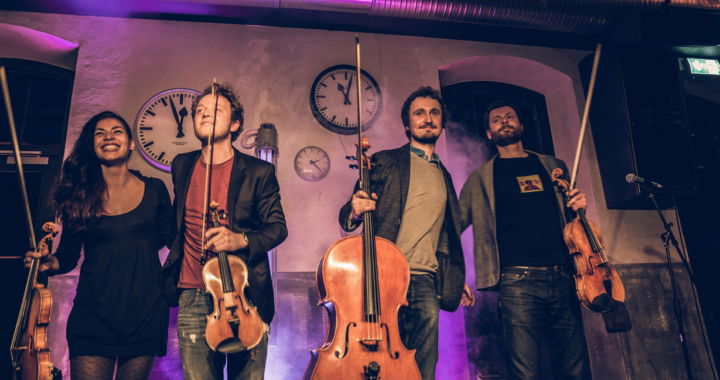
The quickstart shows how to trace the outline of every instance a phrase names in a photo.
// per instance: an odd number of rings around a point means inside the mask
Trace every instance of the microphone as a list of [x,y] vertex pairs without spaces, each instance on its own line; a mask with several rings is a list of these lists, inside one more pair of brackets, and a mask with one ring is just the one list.
[[660,184],[655,182],[649,181],[643,178],[637,176],[631,173],[628,173],[625,178],[627,183],[638,183],[651,186],[656,188],[661,190],[664,186]]

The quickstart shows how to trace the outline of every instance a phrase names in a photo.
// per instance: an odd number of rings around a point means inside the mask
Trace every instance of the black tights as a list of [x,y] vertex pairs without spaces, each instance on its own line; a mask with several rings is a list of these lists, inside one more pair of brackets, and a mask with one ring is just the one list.
[[[70,371],[72,380],[112,380],[115,370],[116,358],[112,357],[90,356],[79,356],[71,359],[71,366]],[[116,380],[147,380],[150,374],[155,358],[154,356],[137,356],[133,357],[117,357],[117,371]]]

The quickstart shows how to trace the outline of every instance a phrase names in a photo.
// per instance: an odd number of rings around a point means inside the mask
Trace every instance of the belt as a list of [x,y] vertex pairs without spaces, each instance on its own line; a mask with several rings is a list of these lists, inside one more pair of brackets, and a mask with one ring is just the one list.
[[567,268],[563,265],[556,265],[552,266],[513,266],[503,267],[503,269],[512,269],[533,270],[559,271],[564,270]]

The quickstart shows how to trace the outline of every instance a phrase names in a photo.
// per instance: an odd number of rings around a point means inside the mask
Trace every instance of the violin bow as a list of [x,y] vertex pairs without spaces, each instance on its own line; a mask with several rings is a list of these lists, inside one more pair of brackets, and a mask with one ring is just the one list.
[[[33,251],[37,251],[37,245],[32,220],[31,210],[29,204],[20,151],[10,98],[5,67],[0,59],[0,81],[9,124],[15,159],[18,171],[18,175],[25,214],[25,218],[29,235],[30,241]],[[26,294],[23,299],[11,345],[11,356],[13,369],[19,366],[19,360],[16,355],[17,345],[22,331],[26,328],[25,324],[28,301]],[[26,283],[26,290],[34,281],[38,267],[38,259],[33,259]]]
[[361,73],[360,62],[360,45],[359,38],[357,34],[355,34],[356,60],[356,82],[358,118],[358,139],[357,162],[361,165],[359,166],[360,176],[360,183],[363,183],[364,176],[362,168],[364,164],[363,159],[363,144],[362,125],[361,88],[360,77]]
[[602,48],[602,44],[598,44],[596,48],[587,95],[585,105],[577,148],[570,182],[568,192],[575,188],[575,183],[577,178],[577,174],[579,166],[580,157],[582,150],[586,132],[586,128],[588,123],[589,113],[592,100],[599,62]]
[[14,119],[11,104],[5,68],[0,60],[0,80],[2,83],[2,90],[9,124],[15,159],[18,170],[18,174],[25,213],[25,218],[27,225],[33,250],[37,250],[35,235],[32,223],[31,209],[30,208],[27,193],[23,167]]
[[212,83],[211,98],[215,100],[215,106],[214,104],[212,129],[208,137],[208,148],[206,160],[206,171],[204,195],[203,210],[202,232],[201,241],[201,263],[203,266],[206,259],[206,250],[205,246],[206,240],[205,236],[206,230],[206,219],[208,212],[210,203],[209,194],[211,183],[213,153],[214,149],[214,137],[217,117],[217,113],[219,94],[216,90],[218,84],[216,79],[214,78]]

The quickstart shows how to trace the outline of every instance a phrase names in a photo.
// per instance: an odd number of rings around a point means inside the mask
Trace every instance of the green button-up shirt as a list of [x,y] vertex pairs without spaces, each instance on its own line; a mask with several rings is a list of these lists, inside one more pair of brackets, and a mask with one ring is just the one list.
[[416,154],[421,157],[427,161],[431,163],[434,163],[438,169],[442,171],[442,169],[440,163],[441,162],[439,156],[435,153],[433,153],[432,157],[428,157],[422,149],[419,149],[410,145],[410,152]]

